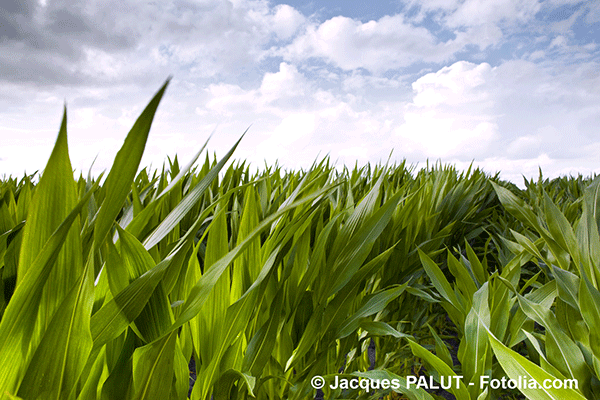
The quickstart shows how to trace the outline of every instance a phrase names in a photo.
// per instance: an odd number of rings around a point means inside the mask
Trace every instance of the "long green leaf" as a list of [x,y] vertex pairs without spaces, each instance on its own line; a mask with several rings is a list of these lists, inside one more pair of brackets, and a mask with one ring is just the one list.
[[18,394],[27,399],[42,396],[46,399],[65,399],[74,387],[85,365],[92,346],[92,339],[90,329],[90,316],[93,304],[93,265],[88,265],[78,284],[76,284],[57,310],[30,363]]
[[113,164],[104,184],[105,198],[95,218],[94,241],[98,247],[101,244],[112,226],[115,219],[121,210],[125,200],[131,189],[131,185],[139,166],[146,144],[153,119],[159,104],[170,80],[169,77],[146,107],[134,124],[117,154]]
[[[491,332],[487,331],[491,346],[495,355],[503,369],[509,378],[517,381],[527,379],[527,385],[522,385],[519,389],[528,399],[539,400],[585,400],[586,398],[577,389],[567,388],[556,389],[552,387],[548,388],[544,386],[545,382],[552,382],[557,378],[521,355],[502,344]],[[537,383],[532,385],[533,380]]]
[[150,249],[166,236],[189,212],[192,208],[199,200],[206,190],[217,176],[219,172],[229,159],[242,139],[246,132],[240,138],[223,158],[219,162],[216,166],[212,168],[209,172],[194,188],[188,195],[186,195],[153,232],[144,242],[145,249]]
[[[20,250],[17,279],[17,287],[21,283],[45,244],[52,234],[77,204],[77,188],[74,180],[69,156],[67,140],[67,116],[65,107],[62,121],[56,142],[43,174],[31,200],[26,223],[23,229],[23,237]],[[54,313],[83,272],[83,267],[81,241],[79,234],[80,226],[78,217],[76,217],[57,257],[55,266],[48,276],[38,308],[38,313],[35,325],[35,332],[31,338],[32,346],[36,346]]]
[[590,334],[590,346],[595,357],[600,358],[600,292],[591,283],[585,274],[583,276],[584,279],[580,280],[579,295],[579,303],[582,316],[588,326]]
[[589,377],[589,371],[585,363],[584,357],[579,348],[560,326],[553,313],[542,306],[533,302],[522,296],[518,295],[518,300],[522,310],[527,316],[546,328],[546,348],[548,360],[560,371],[567,377],[581,379],[581,385],[586,384]]
[[177,338],[177,333],[173,332],[150,344],[136,349],[133,356],[133,368],[134,400],[142,400],[167,399],[170,393],[174,376],[174,368],[175,346]]
[[[450,377],[455,375],[454,371],[442,360],[412,340],[408,340],[412,353],[416,356],[424,360],[441,376]],[[462,380],[460,380],[457,388],[455,384],[451,386],[450,391],[455,395],[457,400],[470,400],[470,395],[465,385]]]
[[269,227],[271,223],[284,214],[303,204],[310,202],[322,196],[330,187],[326,187],[305,197],[279,210],[264,220],[256,227],[252,233],[245,238],[243,242],[238,245],[211,267],[194,286],[185,302],[184,307],[171,329],[176,329],[197,315],[221,275],[234,259],[238,257],[245,248],[249,246],[256,236]]
[[95,186],[84,196],[48,240],[21,282],[16,289],[7,307],[0,323],[0,337],[4,340],[0,341],[0,359],[4,361],[0,365],[0,392],[14,392],[21,380],[28,361],[29,342],[33,332],[43,288],[59,254],[61,247],[66,239],[71,226],[97,187]]

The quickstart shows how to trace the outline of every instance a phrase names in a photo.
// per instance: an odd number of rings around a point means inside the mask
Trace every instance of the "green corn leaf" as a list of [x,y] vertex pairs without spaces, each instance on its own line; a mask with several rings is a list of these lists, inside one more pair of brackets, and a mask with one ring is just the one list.
[[176,251],[159,263],[149,271],[135,280],[101,308],[91,316],[91,328],[94,346],[94,349],[98,349],[111,340],[119,336],[140,314],[145,307],[157,286],[162,279],[174,256],[182,247],[176,249]]
[[5,391],[0,399],[3,400],[24,400],[24,399],[15,395],[11,395],[10,393],[6,392]]
[[486,331],[486,327],[491,325],[491,321],[490,310],[488,305],[489,287],[489,283],[485,282],[475,294],[473,298],[473,305],[465,320],[464,337],[460,344],[458,353],[458,357],[462,365],[462,369],[464,378],[469,384],[469,392],[471,398],[476,398],[484,388],[480,388],[479,379],[481,375],[490,375],[492,366],[491,353],[490,355]]
[[175,380],[172,392],[171,398],[175,400],[183,399],[187,399],[187,395],[189,390],[190,372],[188,368],[189,356],[187,358],[184,354],[183,345],[181,344],[183,334],[177,342],[176,340],[174,364],[174,370]]
[[17,287],[8,305],[0,322],[0,335],[3,339],[0,343],[0,359],[4,361],[0,365],[0,392],[8,391],[14,393],[21,380],[28,362],[27,358],[30,339],[33,332],[39,305],[42,297],[42,290],[55,263],[61,248],[67,237],[71,226],[97,187],[95,185],[81,200],[50,237],[36,258],[21,282]]
[[361,220],[361,224],[355,231],[352,237],[347,242],[340,256],[336,258],[332,270],[334,277],[333,282],[322,282],[329,289],[322,292],[324,293],[322,300],[328,298],[339,290],[350,281],[352,277],[363,263],[371,250],[375,241],[383,231],[388,224],[398,204],[403,193],[399,192],[395,194],[379,209],[366,219]]
[[[261,267],[260,250],[260,238],[256,237],[248,246],[245,250],[233,263],[230,297],[232,301],[236,301],[246,290],[252,283],[260,272]],[[256,193],[253,187],[249,187],[244,194],[243,207],[241,211],[241,216],[239,226],[237,230],[237,244],[242,243],[245,237],[247,237],[258,224],[259,220],[258,209],[256,199]],[[272,231],[273,237],[276,233]]]
[[[502,340],[507,340],[507,332],[510,320],[512,316],[510,311],[515,303],[516,301],[509,288],[501,282],[499,279],[490,280],[490,302],[489,300],[491,315],[490,329]],[[496,273],[494,273],[493,277],[497,277]]]
[[439,299],[432,296],[428,293],[421,289],[410,286],[406,288],[406,291],[412,295],[419,297],[430,303],[439,303]]
[[[67,140],[67,116],[65,107],[60,129],[51,155],[39,183],[36,187],[28,212],[27,221],[23,230],[23,236],[19,261],[17,286],[23,279],[50,236],[63,221],[75,206],[77,202],[76,185],[72,177],[72,168],[69,158]],[[82,272],[81,250],[77,248],[79,233],[75,230],[69,233],[68,238],[61,256],[63,263],[73,263],[72,268],[61,268],[65,271],[56,272],[51,275],[59,283],[62,279],[66,288],[62,288],[62,294],[55,297],[54,302],[61,301]],[[47,299],[44,308],[52,307],[48,316],[51,317],[53,309],[57,304],[53,308]],[[63,276],[58,274],[68,274]]]
[[552,237],[564,250],[568,251],[574,262],[577,269],[579,269],[580,261],[579,250],[575,234],[571,225],[564,215],[556,206],[544,190],[544,204],[548,228]]
[[433,285],[444,299],[449,303],[447,311],[448,311],[453,321],[462,321],[466,313],[462,305],[459,301],[456,295],[452,289],[448,281],[441,270],[429,256],[419,249],[417,250],[422,264]]
[[[297,289],[297,293],[303,293],[313,284],[319,273],[320,266],[324,265],[328,247],[327,246],[328,241],[331,237],[337,221],[343,214],[337,214],[337,216],[333,216],[331,220],[325,225],[319,234],[315,243],[308,261],[309,267],[305,274],[302,277]],[[296,296],[296,300],[300,302],[301,296]]]
[[[216,350],[221,337],[223,318],[230,303],[230,272],[226,269],[217,282],[205,305],[199,315],[190,321],[190,326],[192,330],[194,344],[201,358],[205,360],[212,359]],[[204,262],[204,271],[207,272],[218,260],[229,252],[226,215],[226,208],[220,208],[208,229],[208,234]],[[196,257],[189,262],[195,264],[190,267],[198,269],[189,271],[189,280],[187,294],[195,282],[199,280],[201,276],[199,264]]]
[[354,372],[350,375],[354,376],[381,381],[386,379],[390,382],[395,381],[399,383],[398,388],[393,388],[394,392],[403,394],[411,400],[434,400],[434,398],[422,388],[418,388],[413,385],[409,389],[406,379],[386,370],[369,370],[371,371],[359,372]]
[[124,262],[115,244],[111,241],[107,241],[108,253],[105,262],[105,266],[108,284],[112,294],[115,295],[127,287],[131,281],[133,281],[136,275],[133,271],[129,270],[129,265]]
[[274,251],[265,262],[263,267],[257,279],[254,283],[242,296],[239,300],[227,308],[222,326],[224,331],[219,333],[220,340],[217,344],[217,348],[207,368],[202,373],[202,380],[197,391],[202,393],[203,398],[218,377],[218,371],[222,364],[222,359],[226,351],[234,342],[241,333],[248,325],[254,307],[260,295],[257,289],[268,275],[274,266],[278,251]]
[[586,400],[579,390],[568,388],[554,389],[556,388],[546,388],[542,385],[546,380],[553,381],[559,378],[549,373],[540,367],[516,352],[503,345],[488,329],[487,333],[494,353],[503,369],[509,378],[517,381],[524,378],[529,382],[535,381],[538,385],[534,388],[530,388],[529,384],[519,389],[528,399],[539,400]]
[[482,264],[472,248],[467,242],[465,246],[469,263],[472,271],[476,279],[479,286],[487,281],[488,275],[487,271]]
[[[298,344],[289,358],[286,363],[285,370],[289,370],[293,364],[307,353],[317,341],[331,329],[338,330],[339,325],[347,318],[349,308],[354,302],[357,288],[366,277],[372,274],[386,262],[392,253],[393,247],[387,250],[370,261],[364,266],[354,275],[349,283],[339,292],[336,295],[330,303],[314,310]],[[339,333],[336,338],[343,338]],[[348,335],[354,331],[348,330]]]
[[540,366],[547,372],[556,377],[564,378],[564,375],[553,366],[548,360],[537,338],[532,334],[526,331],[522,331],[540,356],[541,357],[540,362]]
[[92,353],[94,354],[88,359],[88,364],[84,370],[87,370],[87,376],[82,380],[83,386],[77,398],[79,400],[96,400],[98,397],[98,390],[106,362],[106,347],[104,347],[100,350]]
[[344,337],[349,335],[358,329],[361,319],[375,314],[380,312],[392,301],[401,295],[405,290],[408,284],[406,283],[399,286],[384,290],[369,297],[361,307],[340,326],[336,335],[338,337]]
[[88,264],[78,283],[71,290],[54,315],[29,365],[18,394],[27,399],[41,396],[45,399],[65,399],[76,384],[85,365],[92,346],[92,339],[90,331],[90,316],[93,304],[93,265]]
[[208,138],[200,149],[192,158],[188,164],[182,168],[173,180],[169,184],[165,189],[158,194],[156,196],[153,200],[156,200],[162,197],[171,191],[175,186],[190,170],[199,157],[206,147],[210,139],[216,130],[216,126],[215,129],[211,133]]
[[546,328],[546,349],[548,360],[560,371],[567,377],[580,379],[582,385],[586,384],[589,377],[589,371],[586,366],[585,361],[580,349],[564,331],[558,323],[553,313],[539,304],[533,302],[522,296],[517,295],[520,307],[527,316]]
[[477,400],[487,400],[489,397],[489,389],[487,386],[484,391],[477,397]]
[[581,257],[581,261],[585,271],[592,283],[597,285],[600,280],[600,276],[597,272],[598,263],[597,262],[600,258],[600,235],[598,229],[600,222],[600,213],[599,209],[600,203],[600,177],[596,177],[590,186],[585,190],[582,214],[576,228],[577,241],[579,245]]
[[243,242],[239,244],[225,256],[213,265],[207,273],[205,273],[192,289],[183,306],[181,313],[170,329],[176,329],[196,316],[202,307],[220,276],[233,260],[239,256],[245,248],[249,246],[256,236],[269,227],[271,223],[284,214],[303,204],[310,202],[322,196],[330,187],[325,187],[279,210],[264,220],[256,227],[252,233],[245,238]]
[[504,207],[514,216],[528,227],[536,230],[537,231],[542,230],[535,214],[529,205],[525,204],[523,200],[519,198],[510,191],[492,181],[490,181],[499,199]]
[[[132,397],[132,380],[133,376],[132,369],[132,358],[135,347],[135,334],[130,330],[122,335],[126,337],[124,337],[122,345],[118,347],[120,351],[116,362],[113,362],[112,370],[102,385],[102,389],[101,396],[102,400],[126,400]],[[117,340],[107,344],[103,349],[109,348],[112,346],[117,347]]]
[[240,138],[223,158],[219,162],[194,188],[189,194],[184,197],[153,232],[144,242],[144,248],[149,249],[159,242],[185,217],[198,201],[213,181],[218,175],[219,172],[229,159],[242,139],[246,132]]
[[359,328],[365,331],[370,335],[375,336],[391,336],[397,338],[414,338],[411,335],[398,331],[388,324],[384,322],[380,321],[362,321],[359,326]]
[[94,345],[93,349],[97,350],[109,341],[119,336],[139,315],[145,307],[148,301],[174,259],[185,253],[190,244],[190,240],[196,233],[200,225],[205,220],[205,214],[199,216],[196,221],[179,241],[176,247],[161,261],[153,268],[136,279],[100,308],[97,312],[92,315],[91,326]]
[[478,289],[477,281],[467,266],[459,261],[449,251],[448,253],[447,262],[448,268],[455,278],[455,286],[458,287],[464,296],[465,300],[465,309],[469,309],[471,306],[471,300],[474,294]]
[[[43,174],[31,200],[26,222],[23,233],[19,259],[17,279],[17,288],[33,264],[49,237],[62,222],[77,203],[76,183],[73,179],[72,169],[69,157],[67,139],[67,116],[65,107],[62,121],[56,142]],[[79,235],[79,217],[73,221],[74,226],[67,235],[61,250],[56,260],[56,266],[49,275],[43,291],[35,328],[35,332],[32,338],[34,346],[41,337],[42,332],[47,326],[55,311],[83,272],[81,241]]]
[[575,309],[579,309],[579,301],[578,303],[580,281],[579,277],[571,272],[562,269],[556,266],[553,266],[553,271],[557,284],[559,297],[564,301]]
[[[545,258],[540,252],[538,248],[530,239],[523,235],[515,231],[511,230],[511,233],[520,245],[528,251],[532,255],[536,257],[540,260],[545,260]],[[536,243],[540,243],[539,239]]]
[[385,175],[383,173],[371,189],[355,208],[344,225],[332,246],[331,253],[335,256],[343,254],[344,248],[347,248],[347,243],[355,236],[357,231],[364,223],[377,209],[377,204],[381,193],[380,189]]
[[[169,301],[163,287],[160,281],[149,299],[147,304],[135,321],[135,324],[141,334],[144,341],[149,343],[162,336],[162,333],[166,331],[173,321],[173,317]],[[117,226],[123,264],[127,265],[130,272],[130,281],[142,275],[151,269],[155,264],[154,260],[144,247],[134,236]]]
[[232,398],[231,395],[231,389],[234,383],[241,380],[248,389],[249,396],[255,397],[253,390],[256,383],[255,377],[233,369],[229,369],[223,373],[215,385],[214,398],[216,400],[224,400]]
[[429,324],[428,327],[435,341],[435,352],[438,357],[451,368],[453,368],[453,363],[451,355],[446,345],[437,334],[433,328]]
[[[532,302],[538,304],[541,309],[548,310],[553,305],[558,293],[556,282],[556,280],[551,280],[542,287],[524,296]],[[509,346],[514,346],[525,338],[522,329],[526,326],[530,326],[529,330],[533,330],[533,324],[531,320],[528,321],[527,316],[522,308],[518,308],[515,314],[509,324],[509,330],[511,337],[509,344]]]
[[591,283],[585,274],[583,274],[583,278],[580,282],[579,291],[579,305],[581,313],[589,329],[589,336],[590,346],[595,357],[600,358],[600,292]]
[[249,372],[253,376],[259,376],[271,356],[275,345],[280,321],[283,302],[281,291],[275,297],[271,306],[271,314],[269,318],[258,330],[248,344],[245,356],[244,357],[241,370]]
[[170,393],[174,376],[174,366],[175,348],[177,337],[177,333],[173,332],[152,343],[136,349],[133,355],[133,370],[134,400],[140,400],[167,399]]
[[[455,376],[455,374],[451,367],[447,365],[444,361],[430,352],[420,345],[410,339],[408,342],[412,352],[415,356],[421,358],[431,366],[440,376],[449,377]],[[461,379],[458,384],[458,388],[454,383],[449,390],[455,395],[457,400],[470,400],[470,395],[465,385]]]
[[159,104],[170,80],[169,77],[146,107],[134,124],[117,154],[113,164],[104,184],[105,197],[95,219],[94,240],[97,247],[101,244],[108,233],[121,209],[129,192],[143,154],[152,122]]

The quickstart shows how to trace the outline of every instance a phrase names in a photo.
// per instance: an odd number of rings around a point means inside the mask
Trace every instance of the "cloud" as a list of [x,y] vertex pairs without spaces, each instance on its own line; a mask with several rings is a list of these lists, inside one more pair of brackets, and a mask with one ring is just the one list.
[[590,25],[599,20],[600,13],[598,5],[594,2],[582,2],[578,0],[551,0],[547,1],[531,0],[516,1],[512,0],[409,0],[405,5],[405,11],[411,11],[410,22],[427,25],[427,21],[433,21],[439,26],[439,30],[455,36],[455,41],[459,49],[465,49],[457,44],[464,46],[475,45],[481,50],[496,48],[511,41],[523,44],[543,37],[549,33],[556,35],[573,35],[573,28],[577,23]]
[[279,124],[275,127],[265,140],[258,145],[256,150],[263,155],[268,155],[277,154],[277,158],[284,160],[295,155],[294,153],[304,150],[308,144],[314,132],[316,123],[316,115],[313,113],[293,113],[283,118]]
[[522,1],[506,0],[467,0],[457,4],[453,10],[444,19],[445,24],[450,27],[485,25],[502,23],[507,24],[512,24],[525,23],[534,18],[536,13],[540,10],[541,6],[538,0],[526,0]]
[[486,82],[491,71],[490,65],[486,63],[476,65],[470,62],[460,61],[448,67],[444,67],[437,72],[428,74],[420,78],[412,84],[413,89],[416,93],[413,103],[418,107],[428,107],[444,105],[452,106],[465,104],[488,107],[489,93],[480,89]]
[[511,157],[520,159],[525,158],[532,155],[539,154],[543,141],[542,135],[537,134],[535,135],[527,135],[517,138],[510,143],[507,149],[507,152]]
[[[244,89],[238,85],[218,84],[207,87],[208,98],[204,106],[196,111],[206,118],[217,113],[229,121],[234,115],[236,120],[250,120],[254,122],[244,146],[240,147],[239,156],[247,159],[257,165],[262,165],[264,159],[273,164],[277,160],[288,167],[307,167],[319,155],[330,154],[333,159],[352,162],[359,156],[362,162],[367,162],[370,156],[377,156],[380,150],[373,140],[381,135],[381,126],[386,124],[380,110],[372,112],[357,96],[347,95],[335,88],[325,88],[320,81],[309,78],[295,66],[284,62],[279,65],[278,71],[265,73],[257,87]],[[389,150],[384,151],[386,158]],[[370,145],[365,144],[371,139]]]
[[[283,107],[298,106],[302,106],[297,102],[292,103],[293,98],[302,98],[307,92],[311,90],[311,83],[298,70],[295,66],[285,63],[281,63],[279,71],[275,73],[266,73],[263,78],[260,88],[261,102],[273,105],[279,104]],[[284,102],[279,101],[284,99]]]
[[[209,146],[219,153],[228,149],[251,123],[251,128],[234,156],[259,165],[277,160],[290,167],[307,167],[320,154],[346,164],[385,161],[393,147],[395,159],[408,158],[411,163],[436,158],[466,166],[471,160],[492,170],[498,166],[518,178],[518,168],[537,174],[537,163],[554,172],[580,168],[593,171],[600,143],[596,128],[600,123],[600,82],[597,44],[593,40],[599,8],[593,2],[513,0],[441,0],[405,2],[400,14],[386,15],[365,22],[342,15],[320,20],[317,14],[306,16],[292,6],[263,0],[169,0],[154,2],[127,0],[85,1],[81,0],[5,1],[0,4],[0,133],[3,144],[0,155],[4,171],[11,165],[41,168],[55,138],[64,100],[69,104],[69,137],[74,167],[86,169],[98,153],[97,171],[109,167],[116,150],[145,104],[168,75],[175,75],[156,115],[143,163],[160,166],[166,155],[190,156],[219,122],[219,127]],[[21,144],[26,133],[27,147]]]
[[[520,1],[508,0],[426,0],[412,0],[407,2],[407,8],[417,11],[413,18],[418,21],[422,21],[428,15],[433,17],[436,21],[448,27],[454,28],[461,27],[470,27],[480,25],[495,25],[499,24],[510,25],[525,23],[533,19],[543,5],[537,0],[524,0]],[[560,0],[554,6],[564,3]]]
[[59,85],[106,84],[136,81],[140,84],[148,82],[148,76],[160,74],[162,79],[172,73],[200,78],[237,75],[241,68],[253,69],[270,45],[290,39],[306,21],[305,17],[293,7],[286,5],[270,6],[268,2],[261,0],[235,1],[209,0],[204,1],[176,0],[153,2],[110,0],[95,2],[76,0],[65,1],[57,0],[41,3],[34,1],[23,2],[11,0],[2,4],[3,9],[0,19],[0,81],[30,82],[39,85]]
[[294,8],[286,4],[280,4],[275,7],[272,14],[272,22],[273,30],[276,34],[278,38],[285,40],[291,38],[306,21],[306,17]]
[[345,70],[351,70],[362,68],[377,74],[384,71],[408,66],[416,62],[440,62],[446,60],[462,47],[453,41],[441,42],[427,29],[410,24],[402,14],[391,16],[385,16],[376,21],[373,20],[365,23],[341,16],[334,17],[318,25],[309,25],[304,33],[296,37],[293,42],[280,50],[279,54],[287,61],[298,62],[314,58],[318,58]]
[[[348,71],[364,69],[378,76],[387,71],[400,69],[420,63],[445,63],[454,59],[459,54],[477,48],[481,51],[506,43],[513,35],[524,34],[525,25],[530,32],[537,34],[548,30],[546,22],[538,20],[536,16],[542,9],[542,4],[536,0],[515,1],[511,0],[465,0],[439,0],[435,1],[413,1],[405,4],[404,13],[384,16],[376,20],[365,22],[339,15],[319,23],[309,23],[303,32],[297,35],[290,44],[271,51],[271,55],[280,56],[290,63],[318,62],[323,61],[335,67]],[[592,9],[583,8],[569,18],[567,31],[579,14],[592,15]]]
[[[305,101],[312,89],[312,84],[306,78],[295,66],[282,62],[277,72],[265,72],[259,87],[255,89],[244,90],[238,85],[227,84],[223,83],[209,85],[207,89],[211,99],[206,103],[206,108],[215,111],[224,116],[232,116],[241,111],[260,113],[268,112],[279,113],[279,111],[299,110],[305,106]],[[205,113],[201,109],[197,109],[200,114]]]
[[403,148],[422,157],[474,157],[485,153],[498,135],[497,117],[493,114],[494,101],[488,85],[493,70],[488,63],[477,64],[462,61],[441,69],[437,72],[424,75],[412,84],[414,95],[413,101],[405,106],[404,123],[394,130],[394,134],[400,138]]

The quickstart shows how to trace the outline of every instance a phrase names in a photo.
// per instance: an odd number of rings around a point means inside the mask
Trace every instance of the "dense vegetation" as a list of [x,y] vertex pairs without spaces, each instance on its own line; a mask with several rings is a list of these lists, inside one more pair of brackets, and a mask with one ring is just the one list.
[[[180,166],[175,157],[163,171],[138,170],[154,114],[166,87],[166,83],[135,123],[107,176],[74,179],[68,153],[65,116],[52,154],[42,176],[4,177],[0,182],[0,399],[262,399],[358,398],[419,399],[449,398],[445,392],[406,386],[406,377],[463,376],[449,391],[457,399],[600,399],[600,236],[600,181],[580,177],[526,182],[525,190],[475,169],[460,173],[450,166],[432,165],[418,171],[404,164],[337,169],[324,159],[306,171],[285,171],[276,166],[254,173],[243,161],[226,165],[237,145],[223,158]],[[481,376],[537,379],[577,378],[579,389],[494,389],[478,385]],[[401,380],[402,386],[393,390],[313,390],[310,378],[319,375],[331,383],[335,376]],[[195,365],[195,382],[190,393],[190,359]]]

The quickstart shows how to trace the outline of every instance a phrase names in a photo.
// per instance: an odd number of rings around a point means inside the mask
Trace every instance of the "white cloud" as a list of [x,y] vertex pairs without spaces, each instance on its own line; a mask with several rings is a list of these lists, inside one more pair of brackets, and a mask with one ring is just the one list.
[[448,59],[453,53],[459,49],[452,41],[445,43],[440,43],[432,33],[425,28],[411,25],[401,14],[391,16],[385,16],[376,21],[373,20],[365,23],[341,16],[334,17],[317,26],[312,25],[301,35],[295,38],[293,42],[281,50],[280,54],[288,61],[300,61],[312,58],[321,58],[334,65],[343,69],[348,70],[363,68],[376,73],[407,66],[420,61],[438,62]]
[[529,59],[533,61],[537,60],[542,59],[545,57],[546,53],[542,50],[538,50],[533,52],[529,55]]
[[359,71],[355,70],[341,77],[341,87],[345,92],[354,93],[359,93],[363,95],[374,89],[378,90],[392,91],[395,97],[398,97],[399,88],[402,86],[406,86],[408,78],[401,76],[390,78],[362,73]]
[[284,160],[293,155],[294,152],[300,151],[307,146],[311,136],[314,132],[316,123],[316,116],[312,113],[293,113],[283,118],[279,124],[273,130],[257,147],[257,151],[272,162],[272,155],[277,153],[277,158]]
[[[253,91],[245,91],[240,86],[229,84],[222,83],[218,84],[210,84],[207,89],[211,98],[206,104],[205,108],[214,111],[223,116],[231,117],[240,111],[244,111],[251,107],[255,94]],[[198,113],[202,113],[200,106],[196,109]]]
[[567,46],[567,40],[564,36],[560,35],[551,40],[549,47],[551,49],[555,47],[561,48]]
[[498,128],[493,110],[494,102],[487,84],[491,77],[492,70],[488,63],[477,65],[463,61],[424,76],[413,83],[414,98],[412,103],[405,106],[404,123],[395,129],[395,134],[401,139],[401,143],[410,151],[421,156],[432,157],[481,156],[498,136]]
[[[600,117],[600,91],[595,83],[599,78],[592,73],[596,64],[590,63],[559,72],[551,66],[543,67],[527,61],[506,61],[497,67],[460,61],[414,80],[412,97],[398,95],[382,100],[382,94],[394,87],[396,92],[404,90],[399,80],[377,85],[375,77],[350,73],[338,81],[338,89],[307,75],[291,64],[281,63],[278,71],[264,75],[259,85],[249,89],[226,85],[212,86],[207,104],[217,111],[234,110],[235,119],[254,118],[257,122],[250,131],[266,143],[246,142],[238,155],[260,165],[265,158],[270,163],[277,161],[291,167],[306,166],[319,155],[330,154],[333,160],[348,164],[386,159],[392,148],[397,159],[406,157],[412,162],[441,158],[445,162],[474,162],[491,168],[506,162],[508,174],[520,167],[536,172],[538,163],[550,173],[558,171],[550,160],[575,160],[575,155],[583,147],[593,145],[590,128]],[[585,156],[586,161],[573,167],[589,168],[591,156]],[[572,132],[573,137],[565,143],[564,132]],[[560,171],[568,167],[561,161]]]
[[585,16],[585,21],[587,24],[591,24],[595,23],[600,22],[600,3],[596,2],[590,2],[585,5],[588,11]]
[[519,137],[512,141],[509,145],[507,149],[508,154],[512,157],[517,158],[522,158],[534,155],[539,154],[540,149],[543,142],[541,135],[528,135]]
[[[255,89],[244,89],[237,85],[221,83],[208,85],[207,91],[210,97],[206,104],[206,109],[213,110],[224,116],[230,116],[239,115],[240,112],[249,113],[253,112],[257,113],[270,112],[277,113],[281,110],[301,109],[306,105],[304,101],[312,90],[311,84],[295,66],[285,63],[281,63],[278,72],[266,72],[259,87]],[[203,114],[204,110],[198,108],[196,113]]]
[[146,2],[122,0],[108,0],[101,2],[88,2],[73,0],[67,5],[63,2],[49,2],[43,6],[32,4],[27,7],[33,16],[10,16],[11,20],[20,20],[19,28],[9,34],[16,40],[0,40],[0,54],[12,54],[0,58],[0,70],[5,79],[35,82],[41,84],[71,83],[86,84],[114,82],[147,81],[149,75],[160,74],[165,77],[171,73],[190,75],[200,78],[209,78],[215,76],[236,76],[240,68],[253,68],[255,63],[263,59],[268,46],[290,40],[306,22],[306,17],[290,5],[271,6],[268,1],[260,0],[229,1],[225,0],[204,0],[200,2],[189,0]]
[[437,0],[431,1],[413,0],[408,3],[410,8],[419,10],[412,20],[421,23],[428,15],[444,28],[456,35],[456,39],[452,42],[457,51],[463,49],[469,45],[474,45],[482,49],[498,45],[506,38],[506,32],[512,32],[527,23],[532,22],[542,6],[538,0],[453,0]]
[[[542,153],[535,157],[530,154],[523,158],[495,157],[489,157],[479,161],[475,164],[486,172],[492,174],[500,171],[500,178],[511,181],[524,189],[523,178],[538,180],[540,167],[544,178],[553,178],[561,176],[577,176],[581,174],[585,177],[595,174],[600,174],[600,169],[594,159],[594,157],[587,157],[563,159],[552,158],[548,154]],[[468,162],[460,161],[453,163],[460,169],[465,169],[469,166]],[[595,146],[596,151],[600,150],[600,146]]]
[[524,23],[532,19],[539,10],[541,6],[538,0],[523,0],[519,1],[511,0],[467,0],[457,4],[456,8],[448,16],[445,20],[446,24],[451,27],[469,26],[495,24],[502,22],[507,24]]
[[281,63],[279,71],[275,73],[266,73],[263,78],[260,88],[261,102],[265,103],[274,102],[284,98],[289,99],[294,97],[303,96],[310,90],[311,83],[301,74],[295,66],[285,63]]
[[466,103],[479,104],[484,104],[489,98],[489,93],[483,90],[477,89],[485,84],[490,75],[491,69],[490,64],[484,63],[477,65],[462,61],[454,64],[448,67],[444,67],[437,72],[428,74],[415,81],[412,86],[416,93],[413,103],[419,107],[437,106],[442,104],[451,105],[468,104]]
[[[396,159],[407,157],[411,163],[439,157],[445,162],[468,163],[472,160],[493,172],[496,167],[512,177],[537,172],[538,164],[551,173],[594,170],[600,145],[595,127],[600,126],[600,84],[597,43],[575,36],[574,27],[599,20],[596,2],[513,0],[439,0],[410,2],[401,14],[384,16],[365,22],[342,15],[319,21],[288,5],[261,0],[169,0],[151,3],[125,0],[80,3],[64,10],[64,2],[48,2],[9,39],[0,42],[0,103],[1,167],[27,165],[16,158],[30,159],[28,169],[43,167],[55,139],[64,98],[69,102],[69,137],[74,167],[86,169],[98,153],[97,171],[109,167],[118,147],[153,92],[169,74],[175,75],[157,113],[142,165],[160,166],[168,154],[189,158],[218,122],[220,126],[208,147],[222,155],[250,124],[254,124],[234,155],[261,167],[264,160],[305,168],[320,154],[342,163],[384,161],[393,147]],[[578,9],[570,17],[551,24],[539,16],[568,2]],[[57,22],[73,19],[78,32],[60,31]],[[23,132],[27,132],[27,147],[21,145]]]
[[306,20],[305,16],[294,8],[285,4],[280,4],[275,7],[272,16],[273,30],[280,39],[286,40],[292,37]]

